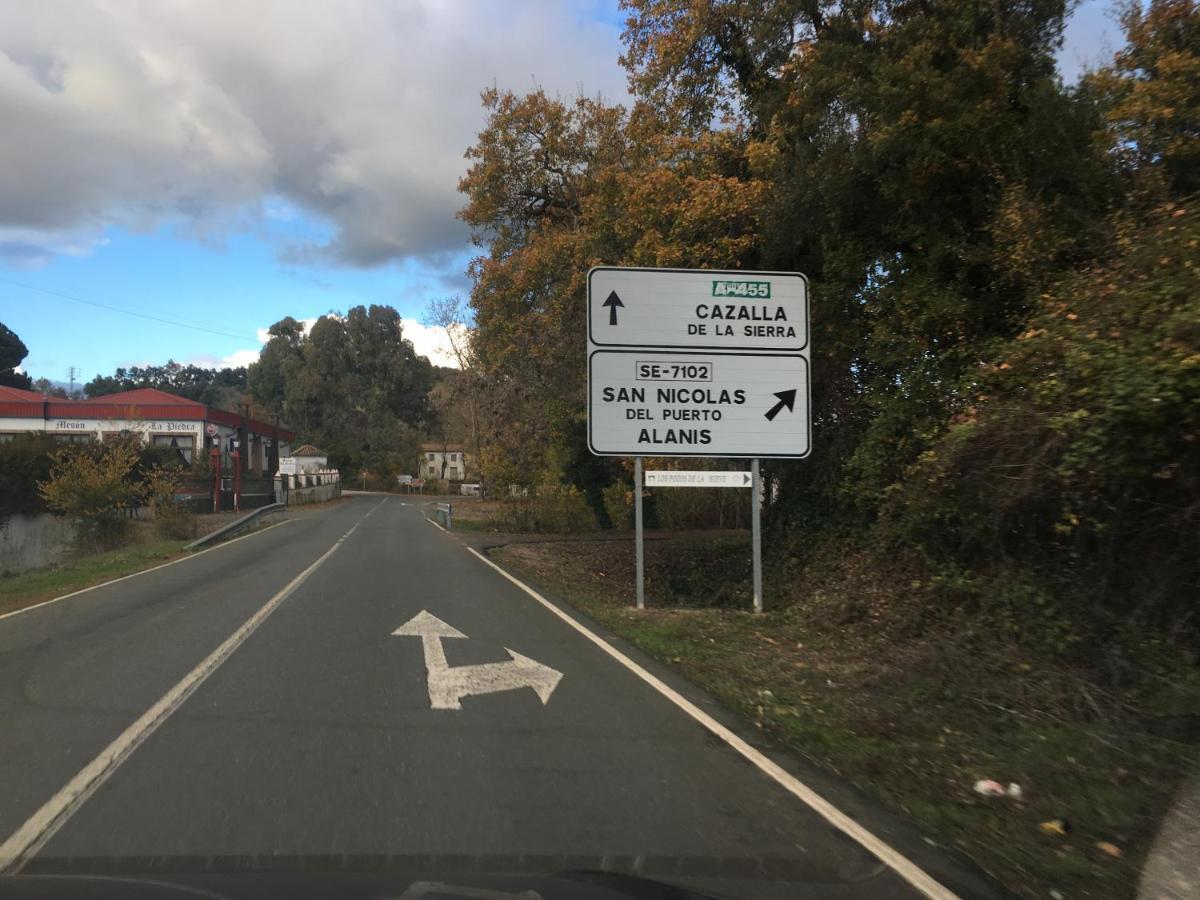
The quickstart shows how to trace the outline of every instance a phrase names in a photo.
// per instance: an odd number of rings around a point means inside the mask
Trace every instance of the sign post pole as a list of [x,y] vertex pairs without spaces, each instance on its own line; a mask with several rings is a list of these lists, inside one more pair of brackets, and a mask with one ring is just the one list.
[[753,613],[762,613],[763,609],[762,588],[762,554],[761,531],[761,481],[759,465],[759,461],[756,457],[752,462],[752,547],[753,569]]
[[[587,325],[588,449],[595,455],[634,458],[637,609],[644,609],[643,488],[647,486],[714,487],[752,487],[753,610],[763,610],[761,514],[762,502],[761,458],[805,458],[811,451],[809,296],[807,279],[801,273],[735,270],[640,268],[597,266],[587,274]],[[751,459],[751,471],[643,471],[643,458],[687,457]]]
[[214,514],[221,512],[221,480],[220,451],[215,444],[210,451],[210,470],[212,477],[213,510]]
[[233,507],[235,512],[240,511],[241,479],[240,451],[236,448],[231,455],[234,480]]
[[643,525],[643,464],[642,457],[638,456],[635,460],[634,477],[635,518],[636,596],[636,609],[644,609],[645,604],[644,591],[644,548]]

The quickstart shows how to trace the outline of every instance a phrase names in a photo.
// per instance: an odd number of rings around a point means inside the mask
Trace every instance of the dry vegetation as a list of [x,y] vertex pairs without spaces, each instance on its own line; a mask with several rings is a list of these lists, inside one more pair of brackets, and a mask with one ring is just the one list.
[[[829,554],[799,571],[782,568],[767,573],[768,614],[749,615],[747,535],[703,533],[648,541],[647,611],[633,610],[632,550],[629,541],[587,540],[512,543],[492,551],[498,561],[573,604],[667,663],[752,721],[774,740],[821,763],[866,788],[891,808],[912,816],[936,842],[958,846],[1008,886],[1027,897],[1044,897],[1051,888],[1073,898],[1134,896],[1140,869],[1179,784],[1200,762],[1196,741],[1200,736],[1200,683],[1185,655],[1152,646],[1122,662],[1125,684],[1070,664],[1043,648],[1022,648],[987,612],[973,611],[932,625],[918,612],[940,590],[900,564],[864,555]],[[981,797],[972,787],[981,778],[1020,785],[1021,799]]]

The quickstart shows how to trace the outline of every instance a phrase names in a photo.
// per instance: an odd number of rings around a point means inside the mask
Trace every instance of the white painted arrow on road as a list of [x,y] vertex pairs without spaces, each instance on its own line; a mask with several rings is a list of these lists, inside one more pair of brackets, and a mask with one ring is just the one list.
[[511,659],[505,662],[449,667],[441,641],[445,639],[466,639],[466,635],[424,610],[391,633],[395,636],[412,636],[422,638],[431,708],[460,710],[462,697],[526,688],[533,688],[544,705],[548,702],[563,674],[505,647]]

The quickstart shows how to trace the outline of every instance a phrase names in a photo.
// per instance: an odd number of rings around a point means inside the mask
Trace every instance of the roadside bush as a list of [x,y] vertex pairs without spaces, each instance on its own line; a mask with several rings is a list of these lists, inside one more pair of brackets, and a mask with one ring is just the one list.
[[72,445],[57,450],[52,454],[48,480],[38,483],[39,494],[48,508],[72,519],[76,523],[78,549],[89,550],[110,549],[125,543],[133,529],[130,515],[142,499],[144,488],[132,478],[138,459],[138,449],[132,441],[120,440],[102,444]]
[[[664,488],[646,490],[643,500],[644,527],[648,529],[706,529],[743,528],[749,526],[750,499],[747,491],[712,488]],[[635,527],[634,496],[632,480],[628,475],[606,487],[603,492],[604,504],[615,528],[631,529]]]
[[719,488],[667,488],[654,491],[655,502],[658,526],[665,529],[716,529],[748,527],[750,522],[750,495],[747,489],[732,490]]
[[175,500],[180,488],[181,472],[178,468],[166,468],[155,466],[148,471],[145,476],[146,498],[151,508],[158,532],[164,537],[172,539],[183,539],[194,537],[197,531],[197,517],[185,505]]
[[185,470],[189,468],[179,450],[168,446],[154,445],[145,445],[140,447],[138,455],[138,470],[144,474],[155,468],[178,470]]
[[634,496],[632,485],[621,479],[603,489],[603,499],[609,517],[615,529],[629,529],[634,527]]
[[882,535],[890,546],[918,544],[933,560],[957,564],[984,574],[1008,567],[1035,572],[1104,636],[1129,620],[1179,633],[1197,629],[1195,598],[1200,584],[1200,266],[1196,265],[1200,234],[1200,212],[1191,203],[1158,210],[1147,222],[1129,222],[1119,232],[1120,255],[1105,266],[1070,277],[1042,297],[1041,307],[1024,332],[1004,346],[994,361],[963,387],[967,401],[943,434],[892,490],[883,510]]
[[43,434],[22,434],[9,441],[0,444],[0,520],[9,515],[18,514],[32,515],[43,511],[45,507],[38,490],[38,483],[49,478],[51,465],[51,454],[61,447],[53,439]]
[[486,526],[497,530],[516,533],[585,533],[596,531],[595,519],[582,494],[573,488],[556,486],[541,486],[532,497],[504,499],[487,519]]
[[193,456],[193,461],[188,470],[193,478],[207,480],[211,478],[210,459],[210,455],[208,449],[201,449],[196,451]]

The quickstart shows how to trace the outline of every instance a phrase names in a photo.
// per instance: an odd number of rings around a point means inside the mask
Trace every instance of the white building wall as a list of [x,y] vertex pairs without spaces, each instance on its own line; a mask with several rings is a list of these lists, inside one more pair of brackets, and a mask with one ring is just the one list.
[[[465,455],[464,451],[422,451],[420,455],[420,470],[417,477],[452,480],[463,480],[466,476]],[[443,471],[443,461],[445,461],[445,467]]]
[[44,421],[42,418],[14,418],[0,418],[0,434],[18,433],[39,432],[43,431]]
[[203,437],[203,423],[194,421],[156,420],[129,420],[62,418],[0,418],[0,433],[12,433],[45,432],[53,434],[83,434],[99,437],[104,434],[126,430],[144,435],[155,434]]
[[[0,436],[13,434],[45,432],[52,435],[80,435],[101,440],[104,435],[128,431],[140,434],[144,443],[161,443],[169,446],[168,438],[176,438],[181,450],[191,444],[193,462],[205,453],[206,423],[198,420],[127,420],[66,418],[0,417]],[[230,466],[230,440],[237,435],[237,427],[218,424],[216,437],[219,441],[223,467]],[[290,456],[290,443],[280,438],[278,456]],[[263,459],[267,458],[268,452],[264,444]],[[270,439],[270,434],[262,434],[262,440]]]

